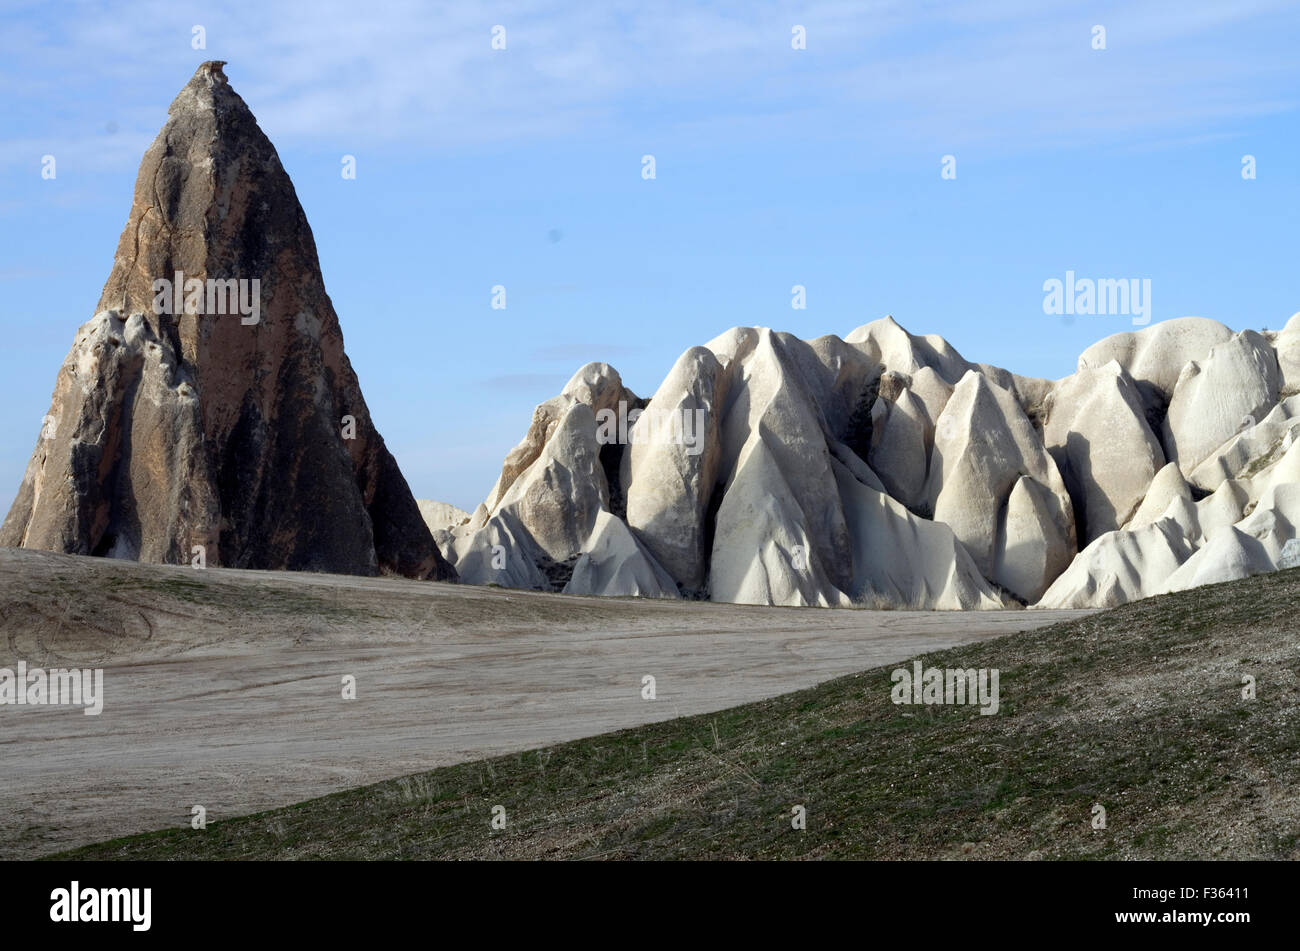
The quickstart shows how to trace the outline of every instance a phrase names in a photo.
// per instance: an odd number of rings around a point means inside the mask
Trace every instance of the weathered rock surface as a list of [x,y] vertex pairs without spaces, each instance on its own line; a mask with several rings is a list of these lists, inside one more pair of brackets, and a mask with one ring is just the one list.
[[720,428],[721,408],[728,397],[732,377],[723,363],[706,347],[694,347],[684,353],[650,401],[656,412],[679,413],[696,442],[659,440],[609,446],[606,452],[621,452],[620,480],[626,500],[626,520],[660,564],[693,596],[703,593],[707,580],[711,541],[706,534],[710,503],[718,486],[722,456]]
[[1237,432],[1194,468],[1189,475],[1189,481],[1203,490],[1212,491],[1225,480],[1250,475],[1266,467],[1286,452],[1295,441],[1300,430],[1300,395],[1281,400],[1262,420],[1242,419]]
[[1107,337],[1085,350],[1078,360],[1078,369],[1099,368],[1113,360],[1123,368],[1131,378],[1159,392],[1167,402],[1172,395],[1181,371],[1190,361],[1204,358],[1213,347],[1228,340],[1233,335],[1229,329],[1216,321],[1198,317],[1186,317],[1160,322],[1138,331],[1124,332]]
[[[1300,398],[1276,403],[1288,373],[1278,347],[1286,334],[1235,333],[1214,321],[1188,317],[1099,341],[1080,358],[1077,373],[1054,383],[967,361],[941,337],[912,335],[888,317],[838,336],[805,341],[763,328],[735,328],[683,354],[652,399],[638,402],[607,365],[590,365],[560,396],[539,406],[525,440],[508,457],[499,483],[470,521],[438,539],[463,575],[471,579],[606,594],[685,597],[771,604],[971,609],[1017,602],[1050,607],[1109,607],[1178,587],[1274,568],[1300,520],[1290,489],[1300,485]],[[595,423],[573,406],[610,406],[619,400],[665,414],[701,414],[694,443],[638,441],[595,447],[587,435]],[[492,547],[509,552],[510,569],[482,573]],[[534,499],[527,510],[510,500]]]
[[1243,428],[1253,426],[1272,409],[1277,400],[1280,379],[1275,354],[1264,338],[1254,331],[1245,331],[1213,347],[1203,361],[1192,360],[1180,371],[1164,422],[1163,441],[1169,459],[1177,463],[1187,477],[1219,447]]
[[1164,515],[1169,507],[1177,498],[1190,504],[1193,500],[1191,490],[1176,463],[1170,462],[1159,470],[1149,484],[1138,508],[1127,523],[1123,527],[1132,531],[1153,523]]
[[1106,532],[1115,530],[1132,516],[1146,494],[1148,487],[1165,462],[1163,450],[1147,423],[1143,401],[1135,383],[1115,359],[1098,368],[1084,367],[1053,389],[1046,402],[1045,442],[1062,474],[1074,506],[1081,544],[1085,546]]
[[674,579],[655,562],[625,523],[607,511],[599,511],[596,518],[596,524],[584,544],[584,551],[577,559],[571,578],[563,590],[569,594],[592,595],[627,595],[645,597],[676,598],[679,593]]
[[1300,312],[1291,316],[1282,331],[1273,334],[1271,342],[1277,355],[1281,380],[1281,396],[1288,397],[1300,393]]
[[903,382],[886,397],[884,389],[873,405],[871,414],[872,440],[868,461],[892,497],[900,501],[909,508],[915,508],[925,502],[925,486],[928,473],[929,451],[933,444],[934,424],[924,402]]
[[868,486],[837,460],[834,466],[844,505],[845,516],[854,544],[853,560],[855,571],[850,593],[852,602],[865,605],[947,610],[994,609],[1007,604],[989,585],[947,525],[916,516],[888,494]]
[[1185,563],[1172,573],[1160,590],[1166,592],[1242,578],[1258,573],[1273,570],[1273,565],[1266,549],[1260,542],[1231,526],[1226,532],[1221,533],[1192,555]]
[[1215,492],[1195,504],[1194,509],[1195,532],[1188,531],[1189,540],[1199,542],[1213,538],[1219,531],[1235,524],[1243,517],[1250,502],[1247,486],[1236,480],[1229,480],[1222,483]]
[[1193,549],[1174,519],[1163,519],[1134,531],[1115,531],[1101,536],[1081,552],[1047,590],[1035,606],[1044,608],[1083,607],[1109,608],[1159,593],[1165,580],[1191,556]]
[[[1024,599],[1032,602],[1067,565],[1077,549],[1071,502],[1056,465],[1012,393],[978,373],[966,371],[937,422],[927,490],[934,519],[948,524],[970,553],[980,573]],[[1006,537],[1009,498],[1022,476],[1028,476],[1037,487],[1024,486],[1015,511],[1012,544],[999,550],[999,538]]]
[[[187,562],[201,545],[210,565],[412,575],[489,583],[583,594],[701,598],[774,604],[972,609],[1018,602],[1052,607],[1099,607],[1293,564],[1300,511],[1300,314],[1278,332],[1233,331],[1215,321],[1187,317],[1108,337],[1083,352],[1076,373],[1058,382],[1031,378],[967,359],[941,337],[911,335],[891,317],[808,341],[764,328],[737,327],[682,355],[651,400],[638,398],[607,363],[582,366],[558,396],[538,406],[522,441],[506,456],[496,485],[472,514],[432,501],[416,503],[369,415],[321,277],[311,231],[280,160],[217,63],[208,63],[183,88],[141,166],[132,209],[96,313],[77,333],[17,497],[0,531],[0,543],[160,562]],[[199,285],[157,302],[153,282],[180,274]]]
[[[171,563],[190,562],[195,546],[203,546],[207,565],[370,574],[385,570],[420,578],[451,578],[398,466],[375,428],[344,348],[339,322],[324,287],[311,231],[286,171],[246,105],[227,82],[220,62],[204,63],[171,104],[168,121],[142,160],[130,214],[95,315],[78,332],[57,379],[46,425],[0,534],[0,544]],[[156,312],[154,280],[176,278],[201,281],[197,295],[186,284],[179,309],[165,293]]]
[[451,528],[465,524],[472,518],[470,514],[454,506],[437,501],[417,499],[417,505],[424,522],[430,531],[435,544],[440,550],[452,544]]
[[733,351],[732,372],[742,374],[743,386],[733,386],[721,420],[723,469],[728,473],[716,519],[710,563],[710,593],[714,599],[750,603],[833,605],[847,603],[852,579],[852,544],[834,475],[832,450],[815,392],[827,393],[825,366],[803,341],[764,329],[746,337],[742,346]]
[[466,523],[472,517],[469,513],[449,504],[430,500],[417,499],[417,505],[422,517],[430,531],[448,530],[454,526]]
[[1070,563],[1076,552],[1074,536],[1063,523],[1060,500],[1045,486],[1026,474],[1016,481],[1007,500],[1001,528],[994,546],[993,579],[1027,602],[1036,601],[1059,574]]
[[624,447],[616,443],[601,444],[600,426],[612,420],[614,429],[644,402],[624,387],[618,373],[606,364],[594,363],[581,367],[558,396],[537,407],[526,437],[509,453],[495,488],[470,518],[435,536],[463,581],[570,593],[678,597],[676,584],[611,507],[620,503],[618,451]]

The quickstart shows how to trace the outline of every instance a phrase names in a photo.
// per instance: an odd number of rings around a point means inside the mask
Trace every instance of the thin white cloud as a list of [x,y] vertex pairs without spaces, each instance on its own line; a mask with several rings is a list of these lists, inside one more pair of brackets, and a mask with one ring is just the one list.
[[[1296,17],[1294,6],[1275,0],[1085,3],[1068,0],[985,0],[979,4],[894,0],[883,2],[741,3],[665,6],[630,1],[584,5],[510,0],[484,8],[456,3],[319,1],[310,6],[254,0],[177,6],[161,0],[18,8],[0,39],[0,90],[12,101],[49,105],[53,118],[33,108],[7,120],[0,136],[0,164],[27,159],[27,141],[50,134],[72,151],[104,144],[92,135],[110,110],[121,115],[122,141],[153,134],[163,119],[160,97],[172,95],[201,58],[228,58],[232,79],[274,141],[288,144],[411,149],[417,152],[633,131],[658,139],[685,133],[721,142],[786,136],[873,138],[901,151],[992,140],[1011,150],[1070,144],[1074,130],[1132,146],[1135,139],[1171,140],[1243,117],[1296,107],[1298,74],[1286,44],[1220,43],[1234,29],[1270,36]],[[1109,48],[1100,54],[1088,48],[1091,24],[1106,24]],[[790,50],[790,29],[796,22],[808,28],[808,50]],[[499,23],[507,29],[507,50],[490,49],[490,28]],[[195,22],[207,29],[207,51],[189,48]],[[112,147],[102,161],[130,165],[139,159]]]

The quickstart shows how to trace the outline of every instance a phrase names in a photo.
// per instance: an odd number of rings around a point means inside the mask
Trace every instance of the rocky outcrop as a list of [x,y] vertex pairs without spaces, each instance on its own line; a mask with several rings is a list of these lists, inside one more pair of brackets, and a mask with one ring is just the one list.
[[1189,505],[1194,501],[1191,491],[1176,463],[1168,463],[1157,472],[1149,484],[1138,508],[1124,527],[1132,531],[1153,523],[1163,516],[1173,502],[1178,499]]
[[1293,396],[1281,401],[1260,421],[1247,417],[1241,421],[1235,435],[1231,437],[1194,468],[1189,475],[1189,480],[1200,489],[1211,490],[1225,480],[1249,475],[1266,467],[1286,452],[1295,441],[1300,430],[1300,396]]
[[[1172,462],[1159,472],[1137,514],[1125,529],[1105,534],[1078,556],[1038,603],[1041,607],[1096,606],[1103,607],[1157,594],[1236,579],[1280,567],[1286,545],[1297,537],[1296,526],[1300,525],[1300,449],[1291,448],[1279,458],[1268,455],[1256,460],[1259,472],[1251,479],[1223,479],[1210,495],[1193,504],[1189,488]],[[1163,503],[1165,508],[1154,522],[1146,521]]]
[[456,526],[466,524],[471,518],[470,514],[454,506],[437,501],[417,499],[417,506],[423,519],[439,549],[451,543],[451,529]]
[[446,531],[454,526],[466,523],[471,518],[471,514],[449,504],[430,500],[417,500],[417,505],[427,527],[432,531]]
[[1078,359],[1078,369],[1100,368],[1113,360],[1144,389],[1144,398],[1151,402],[1169,403],[1181,371],[1190,361],[1204,358],[1213,347],[1228,340],[1233,335],[1229,329],[1216,321],[1198,317],[1186,317],[1160,322],[1138,331],[1124,332],[1107,337],[1088,348]]
[[1048,608],[1109,608],[1158,593],[1162,590],[1165,580],[1189,558],[1194,550],[1178,524],[1172,519],[1162,518],[1154,523],[1133,531],[1116,531],[1102,535],[1081,552],[1040,598],[1036,606]]
[[591,595],[616,595],[663,598],[675,598],[678,594],[675,580],[649,556],[642,544],[624,522],[607,511],[599,511],[595,525],[583,545],[584,549],[575,563],[571,577],[564,589],[565,593]]
[[1105,338],[1080,355],[1076,372],[1059,382],[1026,377],[965,358],[941,336],[911,334],[889,316],[839,336],[803,340],[764,328],[737,327],[683,354],[651,399],[638,398],[607,363],[584,365],[556,397],[540,405],[485,501],[471,514],[430,500],[417,503],[370,418],[321,277],[311,230],[275,151],[217,62],[204,64],[173,102],[168,121],[142,161],[130,215],[96,312],[77,332],[16,500],[0,530],[0,544],[181,564],[202,552],[207,565],[404,574],[581,594],[699,598],[772,604],[970,609],[1009,605],[1099,607],[1290,565],[1300,544],[1300,314],[1278,332],[1233,331],[1215,321],[1188,317]]
[[376,430],[344,348],[338,319],[324,288],[312,234],[288,176],[246,104],[230,87],[219,61],[203,64],[171,105],[167,122],[142,160],[130,214],[95,314],[79,331],[58,376],[46,425],[0,533],[0,544],[168,563],[189,563],[200,546],[207,565],[374,574],[383,570],[420,578],[452,578],[396,463]]
[[[1034,601],[1067,565],[1077,549],[1072,505],[1056,465],[1012,393],[977,372],[968,369],[954,390],[936,424],[927,492],[934,520],[947,523],[970,553],[981,573],[1026,601]],[[1013,489],[1018,489],[1015,508],[1010,505]]]
[[872,440],[867,460],[891,496],[913,510],[927,502],[925,488],[928,475],[929,454],[934,442],[935,426],[925,403],[911,388],[909,379],[891,371],[881,376],[893,385],[883,386],[872,408],[871,417]]
[[970,556],[947,525],[916,516],[883,491],[870,487],[838,460],[834,465],[853,546],[854,575],[849,593],[851,602],[872,607],[902,607],[919,609],[964,610],[1002,607],[1006,603],[980,574]]
[[1280,381],[1276,355],[1263,337],[1252,331],[1245,331],[1213,347],[1205,358],[1188,362],[1178,376],[1163,425],[1164,444],[1169,459],[1178,463],[1185,476],[1189,475],[1218,448],[1242,429],[1252,427],[1271,410],[1277,401]]
[[606,364],[592,363],[580,368],[559,396],[537,407],[526,437],[508,455],[495,488],[470,518],[435,536],[464,581],[569,593],[678,597],[677,586],[610,506],[620,504],[619,458],[609,450],[622,450],[623,444],[605,441],[602,434],[634,426],[642,401],[623,386],[619,374]]
[[[882,403],[906,403],[922,425],[910,447],[920,458],[916,490],[921,491],[933,434],[929,405],[940,409],[954,387],[923,361],[932,361],[948,373],[977,372],[948,349],[925,343],[907,363],[925,396],[911,394],[912,376],[885,371],[878,357],[880,346],[910,347],[910,337],[891,322],[855,345],[831,336],[808,342],[760,328],[737,328],[683,354],[651,400],[640,400],[604,365],[585,366],[559,396],[539,406],[525,439],[509,455],[498,483],[471,519],[439,539],[464,580],[582,593],[698,598],[772,604],[836,606],[866,604],[958,609],[998,606],[1004,602],[948,526],[917,515],[894,498],[868,463],[875,433],[903,427],[881,421]],[[640,410],[617,440],[597,440],[601,411],[621,403]],[[901,442],[891,434],[883,446]]]
[[720,421],[733,376],[709,348],[694,347],[684,353],[650,401],[658,412],[667,412],[689,427],[680,443],[664,440],[638,442],[623,446],[611,444],[609,453],[621,452],[619,479],[626,502],[626,521],[657,561],[678,580],[687,596],[703,595],[709,572],[711,503],[718,489],[723,455]]
[[1132,516],[1165,461],[1162,448],[1148,425],[1142,398],[1133,380],[1117,361],[1113,360],[1098,368],[1084,367],[1053,389],[1046,401],[1045,443],[1062,474],[1074,506],[1081,544],[1085,546],[1101,535],[1118,528]]
[[1282,397],[1289,397],[1300,393],[1300,313],[1296,313],[1289,318],[1282,331],[1271,334],[1267,333],[1263,335],[1269,338],[1277,356],[1281,379],[1280,392]]
[[1029,476],[1021,476],[1015,483],[1007,500],[1000,530],[995,544],[992,577],[1000,584],[1018,597],[1028,602],[1036,601],[1065,567],[1069,565],[1075,553],[1075,537],[1064,524],[1066,516],[1061,507],[1061,499],[1042,484]]
[[[1002,606],[1102,607],[1277,566],[1299,520],[1290,489],[1300,483],[1300,398],[1282,400],[1289,360],[1278,349],[1295,327],[1276,334],[1234,333],[1215,321],[1188,317],[1105,339],[1084,352],[1073,375],[1052,383],[967,360],[941,337],[912,335],[888,316],[848,333],[806,341],[764,328],[735,328],[683,354],[652,398],[638,401],[605,364],[588,365],[557,398],[539,406],[525,439],[507,458],[499,484],[469,521],[437,537],[451,561],[471,580],[590,593],[684,597],[771,604],[969,609]],[[688,439],[651,439],[638,422],[610,445],[591,442],[596,413],[619,402],[683,421]],[[495,550],[499,569],[485,570]]]
[[732,372],[744,380],[721,410],[722,464],[727,475],[716,518],[710,560],[710,594],[718,600],[755,603],[833,605],[847,603],[852,576],[852,546],[832,463],[834,451],[821,406],[831,395],[826,367],[802,340],[763,329],[744,335],[733,350],[729,340],[718,357],[729,357]]

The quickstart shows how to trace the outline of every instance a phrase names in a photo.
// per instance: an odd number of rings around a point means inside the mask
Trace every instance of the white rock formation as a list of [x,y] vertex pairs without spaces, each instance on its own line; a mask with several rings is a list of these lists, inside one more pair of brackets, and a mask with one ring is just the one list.
[[657,560],[688,592],[703,593],[708,573],[710,549],[706,535],[707,510],[719,481],[722,452],[720,433],[721,408],[727,397],[732,376],[711,350],[697,346],[684,353],[651,400],[656,412],[678,412],[697,442],[662,440],[632,443],[622,451],[621,480],[626,500],[626,521]]
[[[1274,334],[1238,333],[1201,317],[1175,320],[1102,340],[1081,355],[1076,373],[1052,383],[966,360],[941,337],[911,335],[889,317],[838,336],[804,340],[763,328],[738,327],[684,353],[649,401],[638,399],[607,364],[584,366],[557,397],[538,406],[524,440],[507,456],[497,485],[472,515],[428,502],[420,505],[440,547],[464,580],[581,594],[702,598],[762,604],[974,609],[1021,603],[1044,607],[1108,607],[1160,593],[1274,569],[1294,558],[1300,514],[1300,393],[1300,321]],[[600,419],[642,411],[610,441]],[[664,439],[658,419],[677,420],[676,437]]]
[[574,566],[571,578],[563,590],[569,594],[598,595],[629,595],[645,597],[678,598],[677,586],[672,577],[655,562],[625,523],[607,511],[597,512],[595,527],[584,543],[584,550]]
[[1281,395],[1287,397],[1297,394],[1300,390],[1300,311],[1292,316],[1282,330],[1273,335],[1272,343],[1276,352],[1281,376]]
[[732,372],[741,374],[721,419],[723,468],[729,474],[716,518],[711,557],[711,596],[716,600],[756,603],[829,605],[847,602],[852,575],[851,540],[840,501],[822,414],[810,391],[818,390],[817,370],[824,365],[801,359],[806,343],[760,329],[735,354]]
[[1165,580],[1192,555],[1193,550],[1179,526],[1171,519],[1162,519],[1134,531],[1117,531],[1103,535],[1084,549],[1046,591],[1036,606],[1047,608],[1109,608],[1159,593]]
[[1183,590],[1192,587],[1242,578],[1273,569],[1273,564],[1265,547],[1258,540],[1231,526],[1227,531],[1220,533],[1171,574],[1163,586],[1159,589],[1162,593]]
[[1075,555],[1074,538],[1058,525],[1063,516],[1058,502],[1049,489],[1029,476],[1022,476],[1015,483],[1007,501],[1001,529],[994,547],[993,577],[1007,589],[1028,602],[1036,601]]
[[1233,525],[1241,520],[1250,501],[1247,486],[1238,480],[1228,480],[1221,483],[1214,493],[1195,504],[1195,521],[1196,531],[1187,533],[1190,539],[1199,542],[1216,536],[1220,531]]
[[903,383],[901,388],[887,396],[883,394],[876,399],[871,412],[872,435],[868,461],[891,496],[912,509],[924,502],[930,448],[933,443],[934,425],[924,402]]
[[[937,421],[927,491],[934,519],[948,524],[970,553],[980,573],[1025,600],[1033,602],[1073,558],[1076,541],[1071,502],[1057,467],[1013,395],[978,372],[967,370]],[[1008,505],[1012,491],[1025,475],[1037,485],[1025,488],[1013,512]],[[1012,544],[999,549],[999,539],[1007,536],[1009,514],[1014,516]]]
[[854,603],[876,606],[962,610],[1003,607],[1004,603],[978,571],[968,553],[945,524],[917,517],[892,497],[861,482],[846,467],[836,461],[835,468],[848,525],[854,541],[852,599]]
[[1117,529],[1132,516],[1144,498],[1153,479],[1165,464],[1164,452],[1146,421],[1144,403],[1135,383],[1115,359],[1098,368],[1084,367],[1055,387],[1046,399],[1045,441],[1062,474],[1073,501],[1076,524],[1081,526],[1080,543],[1085,545],[1104,533]]
[[1157,472],[1147,488],[1143,499],[1137,510],[1124,527],[1133,530],[1146,526],[1161,518],[1175,499],[1181,499],[1190,504],[1192,500],[1192,493],[1177,464],[1172,462],[1167,464]]
[[624,388],[616,371],[604,364],[589,364],[578,371],[559,396],[538,407],[526,438],[508,455],[501,476],[488,499],[467,522],[451,527],[449,536],[434,537],[465,582],[586,593],[677,597],[676,585],[618,518],[610,522],[610,493],[597,434],[597,414],[619,413],[619,405],[640,406],[636,396]]
[[1124,332],[1107,337],[1085,350],[1078,360],[1078,369],[1099,368],[1114,360],[1135,380],[1149,384],[1168,398],[1172,395],[1181,371],[1190,361],[1203,359],[1213,347],[1230,339],[1233,332],[1216,321],[1198,317],[1187,317],[1160,322],[1135,332]]
[[1291,448],[1300,433],[1300,395],[1281,400],[1262,420],[1243,419],[1236,433],[1193,469],[1189,476],[1190,481],[1201,489],[1212,491],[1224,480],[1252,474],[1266,467]]
[[464,511],[450,504],[431,500],[417,499],[417,505],[424,521],[431,531],[449,530],[454,526],[468,522],[471,517],[470,513]]
[[1254,331],[1245,331],[1213,347],[1203,361],[1193,360],[1184,366],[1177,379],[1164,423],[1163,441],[1169,460],[1177,462],[1185,477],[1243,428],[1253,426],[1272,409],[1277,400],[1280,382],[1276,356],[1264,338]]
[[[933,369],[925,367],[910,375],[909,389],[925,404],[929,420],[937,420],[951,397],[954,385],[938,375]],[[933,424],[928,431],[927,442],[927,449],[933,445]]]

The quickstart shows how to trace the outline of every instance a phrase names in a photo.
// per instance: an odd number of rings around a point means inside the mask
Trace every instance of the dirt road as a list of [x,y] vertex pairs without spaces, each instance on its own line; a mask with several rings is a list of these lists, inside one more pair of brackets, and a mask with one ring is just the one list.
[[[0,548],[0,664],[104,668],[104,710],[96,717],[71,707],[0,706],[0,858],[31,857],[122,834],[188,824],[195,804],[205,807],[209,820],[244,814],[451,762],[523,749],[764,698],[930,650],[1035,628],[1086,612],[893,612],[768,608],[683,602],[580,598],[392,579],[163,567]],[[356,700],[343,700],[344,677],[355,677]],[[645,677],[654,677],[655,699],[643,699]]]

